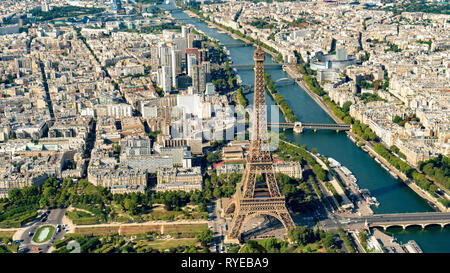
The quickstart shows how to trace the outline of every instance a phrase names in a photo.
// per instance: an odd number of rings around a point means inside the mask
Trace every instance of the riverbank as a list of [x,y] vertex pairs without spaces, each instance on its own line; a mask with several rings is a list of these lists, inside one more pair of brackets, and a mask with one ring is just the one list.
[[[202,20],[208,24],[208,26],[214,28],[219,29],[228,35],[235,39],[237,39],[243,41],[248,44],[254,44],[254,42],[246,38],[245,34],[240,33],[244,36],[237,35],[228,30],[223,26],[219,23],[202,18],[193,12],[189,10],[184,10],[183,12],[192,17]],[[262,46],[262,50],[266,53],[270,55],[276,60],[277,54]]]
[[[434,197],[429,193],[425,191],[418,186],[405,175],[401,172],[375,151],[373,149],[369,142],[361,138],[357,135],[348,130],[347,135],[355,140],[354,143],[356,144],[361,141],[363,141],[365,146],[371,150],[366,153],[371,153],[375,156],[389,168],[389,170],[397,174],[406,185],[422,198],[426,200],[432,204],[434,208],[442,212],[449,212],[450,208],[447,208]],[[318,104],[335,122],[340,123],[345,123],[336,116],[322,98],[310,90],[303,81],[296,80],[296,83]],[[284,70],[294,79],[302,78],[301,75],[295,75],[293,71],[289,69]]]
[[295,75],[293,71],[287,65],[287,69],[284,70],[288,75],[294,79],[296,83],[317,103],[317,105],[321,107],[336,123],[341,124],[345,124],[342,120],[337,117],[323,100],[322,98],[310,90],[306,85],[303,80],[297,80],[302,78],[303,75],[299,74]]
[[450,210],[449,209],[444,207],[435,197],[431,196],[431,194],[425,191],[418,186],[408,178],[405,174],[401,172],[393,166],[383,157],[377,153],[369,143],[365,143],[365,147],[368,149],[368,153],[371,154],[377,158],[383,164],[390,170],[397,174],[400,179],[411,189],[422,198],[433,204],[435,208],[442,212],[450,212]]

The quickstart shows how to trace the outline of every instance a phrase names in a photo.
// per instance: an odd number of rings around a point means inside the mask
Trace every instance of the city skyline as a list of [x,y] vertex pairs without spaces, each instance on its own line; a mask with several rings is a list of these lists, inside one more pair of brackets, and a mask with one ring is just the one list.
[[[296,1],[292,2],[238,1],[215,2],[142,0],[136,1],[7,0],[1,3],[0,23],[0,235],[0,251],[5,252],[104,252],[263,253],[284,252],[379,253],[450,252],[449,105],[450,61],[450,17],[448,3],[431,1]],[[276,206],[261,205],[265,200],[280,199]]]

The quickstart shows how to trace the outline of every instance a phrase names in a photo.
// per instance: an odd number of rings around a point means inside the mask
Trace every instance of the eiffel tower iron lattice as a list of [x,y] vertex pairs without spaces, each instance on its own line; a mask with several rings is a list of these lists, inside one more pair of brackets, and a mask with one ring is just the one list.
[[267,128],[264,75],[264,51],[258,46],[254,53],[254,58],[255,64],[254,68],[255,76],[253,110],[251,116],[251,135],[250,150],[247,159],[247,163],[242,180],[237,186],[237,189],[230,206],[234,206],[234,215],[228,236],[228,240],[235,240],[240,238],[246,221],[251,218],[258,215],[268,215],[274,217],[280,221],[286,230],[296,226],[290,215],[286,206],[285,198],[280,191],[275,177],[272,157],[270,153]]

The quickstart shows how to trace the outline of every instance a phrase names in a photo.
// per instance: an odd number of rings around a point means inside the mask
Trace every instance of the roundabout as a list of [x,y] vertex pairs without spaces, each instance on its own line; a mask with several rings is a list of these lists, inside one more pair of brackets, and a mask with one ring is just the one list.
[[37,233],[33,236],[32,241],[36,243],[43,243],[47,241],[51,238],[55,231],[55,227],[50,225],[46,225],[41,227],[35,232]]

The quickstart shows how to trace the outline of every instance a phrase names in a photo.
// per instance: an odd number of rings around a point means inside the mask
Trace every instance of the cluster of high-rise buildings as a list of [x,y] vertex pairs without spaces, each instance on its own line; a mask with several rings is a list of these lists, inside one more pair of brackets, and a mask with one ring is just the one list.
[[154,44],[151,48],[151,63],[152,71],[157,83],[159,84],[165,93],[170,94],[173,90],[184,89],[190,84],[189,94],[203,94],[206,90],[206,85],[209,80],[211,68],[208,56],[208,50],[201,48],[200,45],[201,36],[191,32],[191,28],[187,26],[181,26],[181,36],[170,33],[170,37],[165,37],[171,42],[162,41]]

